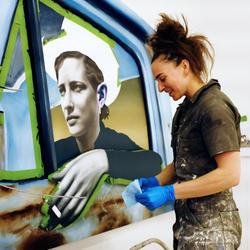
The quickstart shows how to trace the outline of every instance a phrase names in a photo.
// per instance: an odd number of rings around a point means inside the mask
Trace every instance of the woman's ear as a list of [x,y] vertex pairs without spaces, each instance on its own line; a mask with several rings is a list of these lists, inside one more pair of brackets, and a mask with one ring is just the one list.
[[107,85],[104,83],[102,83],[98,85],[97,90],[97,99],[100,110],[102,110],[100,109],[104,106],[107,96]]
[[190,70],[190,64],[188,60],[187,59],[183,59],[181,62],[182,67],[185,74],[188,74]]

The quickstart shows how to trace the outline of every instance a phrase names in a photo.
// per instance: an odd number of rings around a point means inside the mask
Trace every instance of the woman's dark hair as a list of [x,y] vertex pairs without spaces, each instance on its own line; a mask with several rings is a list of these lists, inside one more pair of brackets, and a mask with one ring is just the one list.
[[210,69],[212,68],[214,61],[214,51],[213,47],[207,38],[203,35],[188,35],[188,27],[186,19],[182,16],[184,22],[184,26],[178,21],[163,13],[160,14],[162,21],[157,25],[156,30],[147,40],[147,44],[151,47],[153,53],[152,62],[161,55],[166,60],[175,61],[178,66],[183,59],[188,60],[191,68],[194,74],[200,79],[204,78],[207,82],[208,79],[209,71],[206,63],[210,61],[211,65]]
[[[103,74],[102,72],[97,65],[91,58],[84,54],[78,51],[66,51],[62,53],[55,59],[55,61],[54,65],[57,81],[58,79],[58,73],[65,59],[70,58],[72,58],[81,59],[85,68],[86,73],[89,81],[94,90],[97,91],[97,89],[98,85],[102,83],[104,80]],[[106,119],[109,115],[109,108],[105,105],[104,105],[101,110],[100,119]]]

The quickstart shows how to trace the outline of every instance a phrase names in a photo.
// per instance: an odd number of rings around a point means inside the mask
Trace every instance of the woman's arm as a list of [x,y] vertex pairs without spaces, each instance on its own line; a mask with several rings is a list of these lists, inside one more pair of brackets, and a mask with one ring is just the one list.
[[155,177],[158,179],[160,185],[162,186],[167,185],[173,183],[175,174],[174,164],[173,162],[169,164]]
[[[153,210],[171,201],[178,199],[184,199],[205,196],[217,193],[232,187],[239,183],[240,175],[240,159],[239,152],[234,151],[232,152],[227,152],[219,154],[215,157],[218,167],[214,170],[196,179],[180,183],[173,184],[169,185],[164,185],[166,182],[171,180],[170,176],[174,173],[172,164],[169,169],[168,167],[157,177],[163,186],[157,186],[147,189],[142,193],[135,194],[136,200],[148,208],[148,209]],[[163,183],[164,178],[168,178],[164,181]]]
[[189,181],[174,184],[175,195],[176,199],[184,199],[189,198],[200,197],[220,192],[230,188],[234,186],[238,185],[240,178],[240,152],[236,151],[227,152],[216,155],[215,158],[218,168],[196,179]]

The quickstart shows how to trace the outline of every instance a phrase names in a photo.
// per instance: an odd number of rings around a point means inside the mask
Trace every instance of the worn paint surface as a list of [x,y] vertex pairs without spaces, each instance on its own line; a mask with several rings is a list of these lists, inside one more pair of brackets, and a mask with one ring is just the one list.
[[[58,246],[67,243],[78,240],[129,224],[138,221],[148,218],[155,215],[139,205],[128,209],[126,208],[122,199],[121,194],[125,187],[120,185],[111,185],[105,183],[101,189],[94,203],[85,218],[74,222],[69,226],[61,229],[48,232],[39,228],[42,217],[41,208],[43,204],[43,200],[41,196],[33,196],[25,193],[21,193],[10,189],[0,188],[0,244],[3,249],[41,249]],[[18,188],[26,192],[46,194],[50,193],[54,186],[46,180],[39,180],[19,185],[11,184],[10,187],[14,188]]]

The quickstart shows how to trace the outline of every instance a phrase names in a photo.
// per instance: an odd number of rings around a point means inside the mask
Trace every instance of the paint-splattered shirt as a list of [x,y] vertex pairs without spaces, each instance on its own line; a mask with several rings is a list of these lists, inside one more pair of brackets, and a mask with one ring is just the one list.
[[[210,80],[208,84],[204,85],[190,100],[186,98],[178,108],[174,117],[172,127],[172,145],[174,153],[174,162],[177,181],[179,182],[191,180],[203,175],[215,169],[217,166],[214,156],[221,153],[229,151],[239,151],[240,147],[240,116],[238,110],[227,96],[220,90],[220,86],[217,80]],[[233,199],[232,190],[227,190],[222,192],[204,197],[181,200],[177,200],[175,204],[176,218],[176,222],[173,228],[175,237],[178,241],[178,249],[203,249],[202,246],[208,246],[218,250],[220,246],[229,249],[236,249],[240,243],[241,231],[241,223],[237,208]]]

